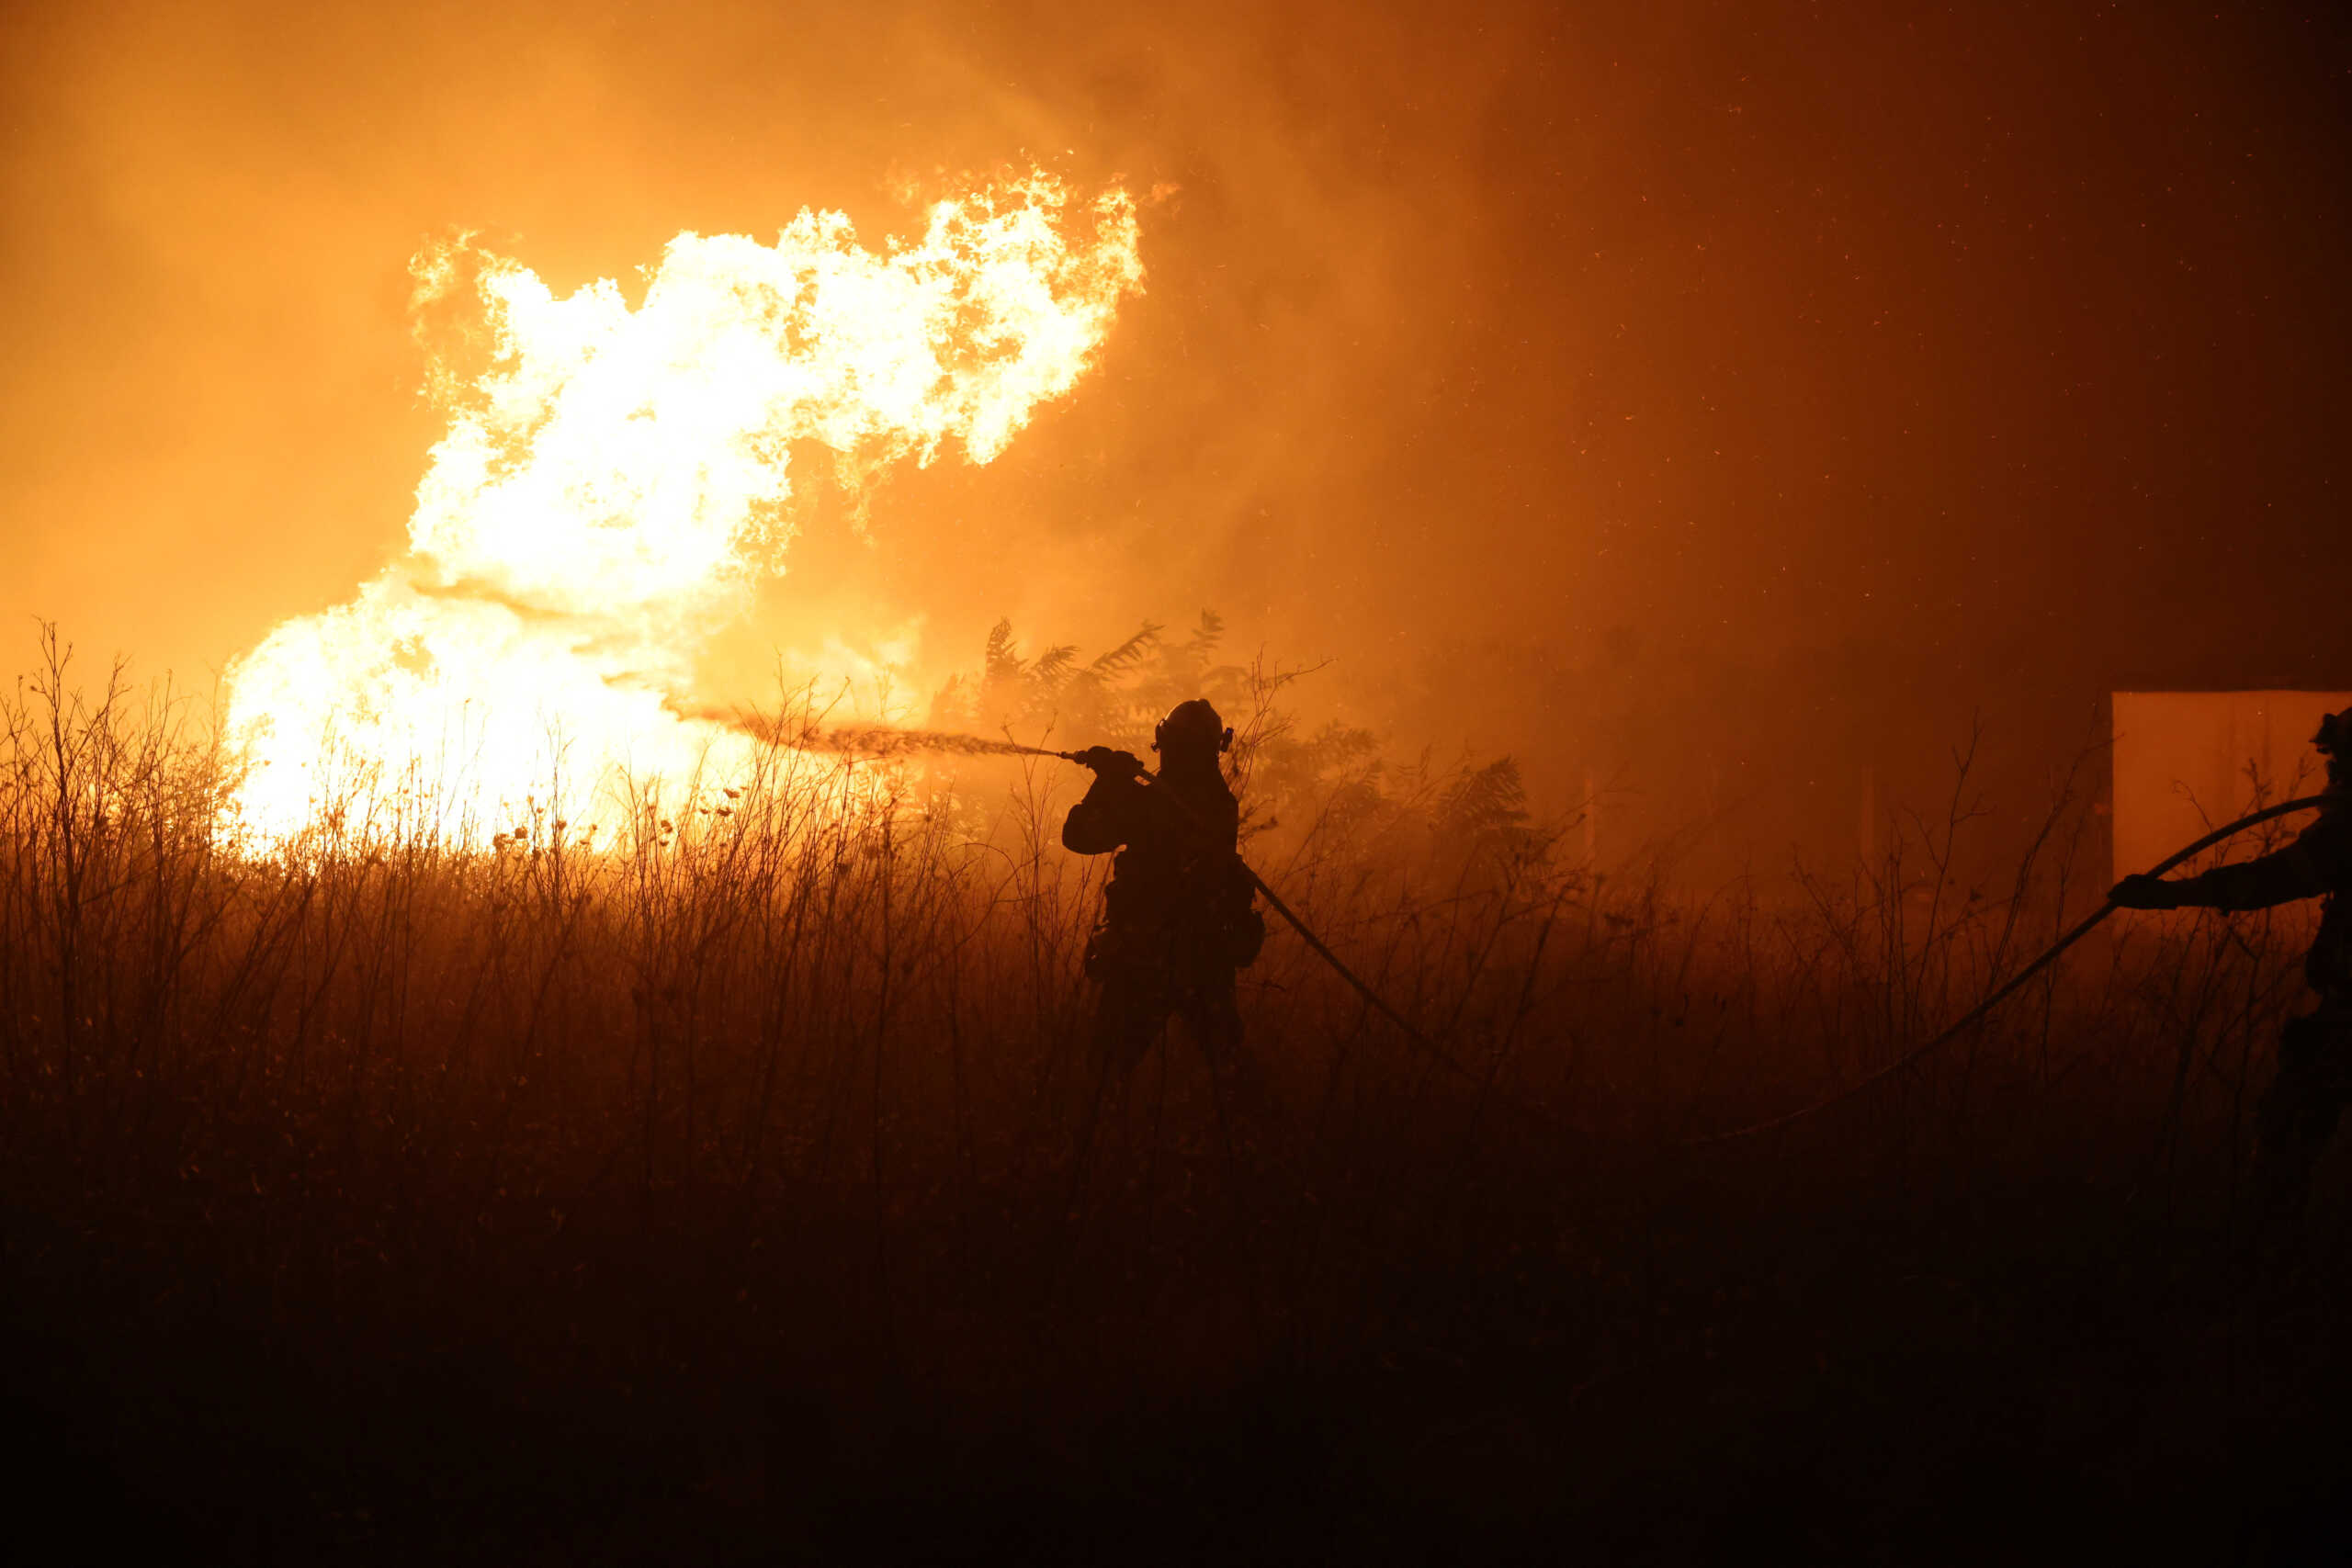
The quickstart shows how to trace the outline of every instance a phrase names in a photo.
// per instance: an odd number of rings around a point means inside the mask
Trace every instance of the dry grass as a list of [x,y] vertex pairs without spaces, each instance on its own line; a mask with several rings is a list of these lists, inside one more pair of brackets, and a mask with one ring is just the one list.
[[2338,1254],[2277,1279],[2240,1267],[2246,1124],[2301,950],[2293,919],[2127,928],[1913,1075],[1780,1134],[1711,1146],[1689,1139],[1804,1103],[1929,1032],[2086,905],[2080,787],[1996,884],[1975,876],[1965,765],[1950,809],[1907,825],[1879,866],[1698,897],[1630,867],[1600,878],[1529,833],[1446,833],[1440,784],[1421,803],[1337,790],[1254,841],[1257,859],[1298,908],[1453,1059],[1432,1061],[1280,932],[1245,982],[1250,1070],[1214,1076],[1179,1038],[1110,1092],[1090,1148],[1081,951],[1097,872],[1051,846],[1069,777],[1013,769],[919,800],[909,779],[779,751],[741,795],[640,809],[593,852],[543,820],[492,851],[360,830],[361,810],[267,856],[220,841],[223,764],[169,699],[109,684],[80,695],[60,654],[0,714],[0,1209],[17,1360],[9,1398],[64,1454],[34,1477],[219,1555],[341,1559],[1072,1555],[1411,1557],[1539,1535],[1620,1557],[1979,1555],[2031,1506],[2258,1557],[2342,1464],[2316,1403],[2341,1386]]

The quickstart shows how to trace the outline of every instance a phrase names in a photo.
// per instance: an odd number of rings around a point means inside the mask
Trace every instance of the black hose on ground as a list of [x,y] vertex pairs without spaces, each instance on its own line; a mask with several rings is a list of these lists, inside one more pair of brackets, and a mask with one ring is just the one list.
[[[1688,1141],[1692,1145],[1707,1145],[1745,1139],[1800,1122],[1855,1097],[1914,1064],[1969,1029],[2121,907],[2109,900],[2060,938],[2053,944],[1956,1021],[1928,1040],[1830,1096],[1784,1114],[1739,1128]],[[2146,874],[2163,876],[2201,852],[2253,827],[2296,811],[2317,808],[2341,796],[2306,796],[2262,808],[2207,834],[2165,860]]]
[[[1729,1131],[1686,1141],[1690,1145],[1709,1145],[1749,1138],[1803,1121],[1855,1097],[1913,1065],[1974,1025],[2120,908],[2109,899],[1962,1016],[1933,1037],[1830,1096],[1779,1116]],[[1240,863],[1256,888],[1309,947],[1373,1008],[1398,1028],[1411,1043],[1445,1068],[1468,1081],[1481,1082],[1480,1077],[1413,1024],[1340,959],[1246,861]],[[2207,850],[2251,828],[2297,811],[2319,808],[2335,796],[2304,796],[2265,807],[2206,834],[2163,861],[2147,874],[2160,877]],[[1013,747],[1021,751],[1083,763],[1083,754]],[[1520,1101],[1520,1108],[1551,1125],[1554,1120],[1536,1107]],[[1136,777],[1157,786],[1161,781],[1148,770],[1138,770]],[[1194,815],[1171,793],[1169,800],[1189,815]]]

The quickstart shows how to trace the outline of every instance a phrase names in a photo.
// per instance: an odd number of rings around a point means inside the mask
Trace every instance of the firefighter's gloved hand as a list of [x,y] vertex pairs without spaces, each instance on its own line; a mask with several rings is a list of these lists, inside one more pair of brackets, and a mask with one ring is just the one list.
[[2181,894],[2177,885],[2153,875],[2138,874],[2127,876],[2116,884],[2109,896],[2110,902],[2119,908],[2139,910],[2172,910],[2182,907]]
[[1143,771],[1143,763],[1132,753],[1105,747],[1096,746],[1078,753],[1075,760],[1081,765],[1106,778],[1133,779]]

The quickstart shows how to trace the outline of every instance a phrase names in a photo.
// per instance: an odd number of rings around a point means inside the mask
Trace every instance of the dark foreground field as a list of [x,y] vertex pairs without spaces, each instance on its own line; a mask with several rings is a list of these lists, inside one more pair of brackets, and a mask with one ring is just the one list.
[[2074,861],[2066,810],[2035,860],[1986,886],[1937,827],[1834,887],[1668,898],[1632,875],[1598,881],[1530,835],[1442,831],[1399,806],[1260,840],[1261,863],[1452,1059],[1436,1062],[1279,933],[1247,981],[1248,1069],[1215,1075],[1179,1036],[1096,1103],[1076,963],[1094,896],[1087,867],[1046,849],[1054,807],[1016,779],[960,811],[788,755],[741,795],[646,813],[592,853],[544,820],[481,853],[339,825],[268,857],[223,847],[209,764],[122,716],[20,710],[0,804],[0,1229],[14,1536],[93,1558],[134,1544],[187,1562],[1336,1561],[2335,1561],[2348,1546],[2346,1157],[2330,1160],[2301,1236],[2256,1235],[2244,1161],[2276,1018],[2297,1001],[2297,926],[2246,919],[2120,931],[1913,1073],[1788,1130],[1724,1144],[1690,1140],[1806,1102],[1927,1035],[2056,930]]

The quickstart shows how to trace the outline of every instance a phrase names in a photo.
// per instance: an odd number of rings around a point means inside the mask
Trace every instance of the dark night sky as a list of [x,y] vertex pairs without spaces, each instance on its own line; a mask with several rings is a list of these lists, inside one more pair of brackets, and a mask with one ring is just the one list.
[[903,217],[883,196],[889,177],[1040,157],[1076,178],[1181,187],[1146,218],[1150,290],[1120,323],[1098,375],[987,470],[951,465],[892,482],[867,546],[812,526],[752,637],[922,614],[940,657],[960,657],[995,616],[1089,642],[1210,604],[1280,655],[1334,658],[1331,698],[1406,731],[1537,753],[1578,720],[1597,671],[1661,702],[1818,680],[1948,721],[2024,698],[2062,706],[2116,684],[2352,683],[2343,441],[2351,43],[2329,12],[2156,6],[1809,6],[1776,3],[1624,6],[875,6],[17,7],[6,62],[0,489],[12,558],[0,609],[187,672],[217,667],[280,616],[333,604],[394,549],[434,429],[402,312],[406,258],[424,236],[473,225],[560,284],[635,273],[677,229],[771,232],[804,203],[845,207],[875,235]]

